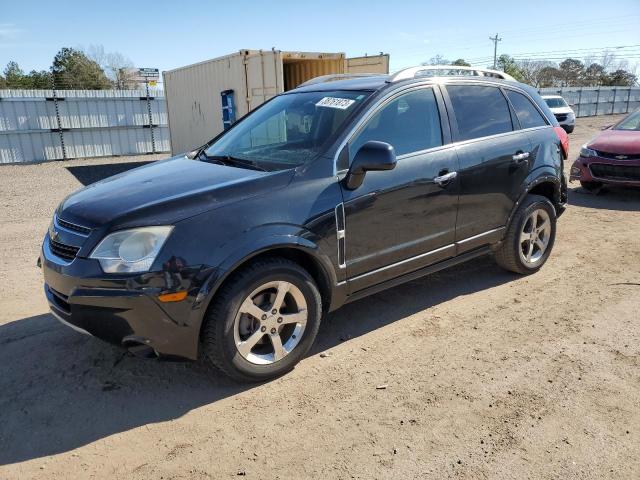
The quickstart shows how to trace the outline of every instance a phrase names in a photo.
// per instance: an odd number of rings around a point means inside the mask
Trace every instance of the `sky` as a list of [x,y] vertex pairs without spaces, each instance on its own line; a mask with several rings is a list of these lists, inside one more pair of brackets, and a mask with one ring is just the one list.
[[0,0],[0,69],[10,60],[16,60],[25,71],[48,69],[55,54],[62,47],[87,48],[91,45],[102,45],[107,52],[118,52],[131,59],[135,66],[167,70],[246,49],[340,52],[353,56],[383,52],[390,54],[391,71],[425,62],[439,54],[451,60],[461,57],[480,67],[492,64],[493,43],[489,38],[497,33],[502,39],[498,44],[498,55],[506,53],[520,57],[559,59],[569,56],[581,58],[593,53],[597,57],[606,47],[633,66],[640,66],[640,0],[612,0],[605,3],[591,0],[535,1],[431,1],[325,0],[310,2],[244,0],[240,2],[155,0],[149,2],[112,0],[108,2],[76,1],[18,1]]

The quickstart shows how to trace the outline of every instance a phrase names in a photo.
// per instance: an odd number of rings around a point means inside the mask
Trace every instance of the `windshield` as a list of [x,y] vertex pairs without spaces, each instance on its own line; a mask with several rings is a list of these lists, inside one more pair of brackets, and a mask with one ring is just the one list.
[[640,131],[640,109],[630,115],[624,119],[613,128],[613,130],[623,130]]
[[567,104],[563,98],[544,98],[545,101],[550,108],[558,108],[567,107]]
[[369,95],[371,92],[353,91],[325,91],[285,94],[275,98],[253,113],[238,125],[222,136],[204,151],[206,157],[222,160],[226,159],[252,162],[254,166],[267,170],[272,170],[295,167],[311,160],[321,153],[327,142],[340,129],[347,119]]

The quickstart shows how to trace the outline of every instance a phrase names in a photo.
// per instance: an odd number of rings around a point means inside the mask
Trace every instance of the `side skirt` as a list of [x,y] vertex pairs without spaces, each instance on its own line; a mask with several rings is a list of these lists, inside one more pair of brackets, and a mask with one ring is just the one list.
[[457,256],[408,273],[392,279],[355,292],[347,297],[345,303],[351,302],[393,287],[422,277],[467,261],[477,257],[491,253],[491,249],[488,245],[464,253]]

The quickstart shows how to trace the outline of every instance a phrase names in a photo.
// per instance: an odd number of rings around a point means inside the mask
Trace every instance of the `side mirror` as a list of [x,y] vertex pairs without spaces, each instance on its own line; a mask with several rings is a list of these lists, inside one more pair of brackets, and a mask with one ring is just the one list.
[[394,147],[388,143],[377,141],[369,141],[362,145],[355,155],[344,181],[345,187],[350,190],[354,190],[361,186],[367,171],[381,171],[394,169],[396,165],[396,159]]

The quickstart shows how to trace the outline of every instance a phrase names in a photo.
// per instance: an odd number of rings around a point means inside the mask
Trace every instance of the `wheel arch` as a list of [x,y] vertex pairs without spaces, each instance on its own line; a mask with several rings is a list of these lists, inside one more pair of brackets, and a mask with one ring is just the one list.
[[233,274],[245,266],[260,259],[272,257],[286,258],[297,263],[308,272],[317,284],[321,296],[323,311],[327,310],[331,304],[336,277],[333,267],[329,258],[322,253],[317,245],[308,239],[288,236],[266,238],[263,245],[257,246],[249,252],[228,258],[226,262],[213,272],[202,287],[198,296],[198,306],[201,310],[200,323],[198,329],[201,334],[206,313],[220,288],[228,281],[232,280]]
[[558,177],[554,174],[548,172],[544,172],[525,184],[519,196],[510,213],[507,223],[508,228],[516,212],[525,198],[529,195],[539,195],[548,199],[554,207],[558,216],[559,216],[558,208],[562,205],[561,192],[561,183]]

